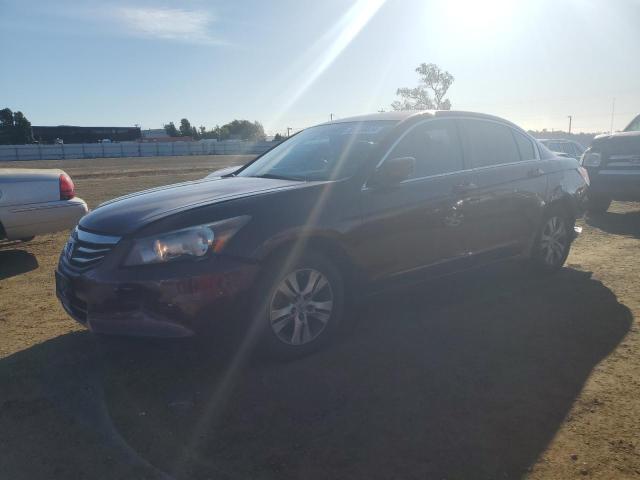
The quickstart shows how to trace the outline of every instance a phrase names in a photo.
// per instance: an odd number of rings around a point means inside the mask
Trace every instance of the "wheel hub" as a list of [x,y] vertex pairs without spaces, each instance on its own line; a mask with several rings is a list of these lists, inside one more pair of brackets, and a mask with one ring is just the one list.
[[292,345],[303,345],[316,339],[324,330],[333,310],[333,293],[329,281],[325,275],[314,269],[309,268],[297,270],[284,277],[276,287],[270,303],[269,317],[271,328],[278,338],[285,343]]

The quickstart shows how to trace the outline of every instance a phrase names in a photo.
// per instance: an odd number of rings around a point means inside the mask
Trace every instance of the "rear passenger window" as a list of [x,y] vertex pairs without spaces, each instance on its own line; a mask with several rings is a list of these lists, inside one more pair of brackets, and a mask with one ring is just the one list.
[[531,160],[536,158],[533,143],[524,135],[514,130],[512,130],[513,135],[515,140],[522,160]]
[[435,120],[426,122],[415,127],[400,141],[390,154],[390,158],[410,156],[416,159],[415,171],[411,178],[419,178],[462,170],[463,166],[462,154],[455,124],[450,120]]
[[466,132],[471,156],[475,167],[481,167],[516,162],[520,160],[520,154],[517,147],[510,128],[500,124],[492,122],[480,120],[463,120],[462,123]]

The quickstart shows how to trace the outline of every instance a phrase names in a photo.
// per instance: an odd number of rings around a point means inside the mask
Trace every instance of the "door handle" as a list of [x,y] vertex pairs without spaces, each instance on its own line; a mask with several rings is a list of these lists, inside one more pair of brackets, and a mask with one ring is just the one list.
[[528,171],[527,174],[528,177],[538,177],[543,175],[545,171],[538,167],[539,168],[535,168]]
[[477,188],[477,185],[471,182],[462,182],[464,183],[457,184],[452,187],[453,192],[457,194],[467,193],[468,192],[473,190]]

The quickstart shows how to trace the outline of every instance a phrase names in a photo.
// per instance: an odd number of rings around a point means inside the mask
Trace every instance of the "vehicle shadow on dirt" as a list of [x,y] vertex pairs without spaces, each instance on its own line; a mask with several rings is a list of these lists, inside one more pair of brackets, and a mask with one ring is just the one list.
[[544,450],[567,415],[593,368],[617,346],[631,326],[633,316],[608,288],[587,273],[566,268],[552,278],[530,278],[515,264],[486,269],[365,300],[347,334],[330,348],[295,362],[240,361],[224,335],[210,341],[151,342],[132,339],[101,341],[86,332],[70,333],[0,360],[0,469],[10,478],[192,478],[196,479],[457,478],[516,478],[522,476]]
[[631,211],[629,212],[607,212],[603,214],[595,215],[591,215],[586,218],[586,223],[590,225],[598,228],[606,232],[618,235],[631,236],[636,238],[640,238],[640,211]]
[[0,250],[0,280],[8,278],[28,272],[37,269],[39,265],[37,259],[32,253],[22,250]]

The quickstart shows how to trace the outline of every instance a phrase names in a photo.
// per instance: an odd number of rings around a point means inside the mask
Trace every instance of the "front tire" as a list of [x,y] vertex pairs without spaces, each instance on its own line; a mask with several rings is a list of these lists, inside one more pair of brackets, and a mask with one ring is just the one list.
[[531,263],[536,270],[545,273],[552,273],[558,271],[564,264],[568,256],[573,236],[573,229],[576,219],[560,209],[553,209],[545,214],[542,221],[534,243],[531,259]]
[[263,349],[271,356],[288,359],[306,355],[324,346],[334,335],[341,321],[344,310],[344,281],[340,270],[325,256],[315,252],[308,252],[292,262],[287,256],[280,256],[269,262],[265,275],[258,285],[252,308],[254,321],[261,324]]

